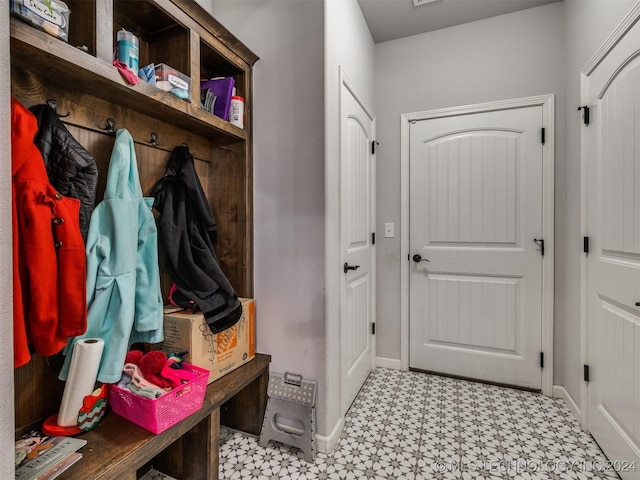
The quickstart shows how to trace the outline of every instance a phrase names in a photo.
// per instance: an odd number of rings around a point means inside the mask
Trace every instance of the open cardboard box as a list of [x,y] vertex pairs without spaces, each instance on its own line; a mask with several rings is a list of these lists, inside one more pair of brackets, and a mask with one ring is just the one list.
[[255,357],[255,307],[253,299],[245,298],[240,298],[243,311],[241,318],[235,325],[217,334],[212,334],[201,313],[195,313],[185,310],[175,311],[175,307],[165,307],[164,322],[164,341],[158,345],[165,353],[186,351],[190,352],[183,358],[185,362],[210,370],[208,383],[212,382],[247,362]]

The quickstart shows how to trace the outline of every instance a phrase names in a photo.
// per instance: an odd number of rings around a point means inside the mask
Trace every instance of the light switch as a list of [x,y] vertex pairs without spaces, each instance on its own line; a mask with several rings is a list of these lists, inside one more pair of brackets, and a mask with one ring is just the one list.
[[394,223],[385,223],[384,226],[384,232],[385,238],[393,238],[394,236]]

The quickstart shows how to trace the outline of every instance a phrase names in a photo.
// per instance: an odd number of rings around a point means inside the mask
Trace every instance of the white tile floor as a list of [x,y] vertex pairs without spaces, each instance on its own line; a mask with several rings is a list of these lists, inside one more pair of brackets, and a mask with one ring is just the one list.
[[347,414],[345,428],[338,444],[330,455],[318,453],[315,462],[309,464],[300,450],[272,442],[265,449],[257,445],[257,438],[223,428],[220,441],[220,478],[233,480],[310,479],[381,479],[420,480],[443,479],[566,479],[619,478],[615,471],[606,468],[607,460],[591,436],[583,432],[563,402],[537,394],[432,375],[379,368],[372,372]]

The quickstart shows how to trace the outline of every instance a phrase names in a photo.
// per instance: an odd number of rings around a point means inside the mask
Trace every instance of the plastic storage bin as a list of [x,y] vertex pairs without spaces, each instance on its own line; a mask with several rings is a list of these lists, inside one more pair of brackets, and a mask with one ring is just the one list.
[[23,20],[55,37],[68,41],[68,34],[70,10],[66,4],[59,0],[51,0],[50,5],[41,0],[10,0],[10,8],[11,14]]
[[113,411],[117,414],[155,434],[160,433],[187,417],[201,408],[207,386],[209,370],[198,367],[184,362],[182,367],[197,375],[197,377],[179,387],[175,388],[156,399],[150,399],[139,396],[126,389],[119,388],[116,384],[110,386],[110,400]]
[[191,86],[191,78],[183,73],[163,63],[155,65],[156,87],[163,89],[182,99],[190,102]]

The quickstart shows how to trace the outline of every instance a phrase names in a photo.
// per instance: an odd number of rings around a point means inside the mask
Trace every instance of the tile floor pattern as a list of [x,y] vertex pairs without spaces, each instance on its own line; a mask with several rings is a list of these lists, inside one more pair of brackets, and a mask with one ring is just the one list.
[[614,469],[607,468],[607,460],[591,436],[582,431],[563,401],[528,392],[420,373],[378,368],[371,373],[348,412],[340,441],[331,454],[317,453],[315,463],[308,463],[299,449],[272,442],[265,448],[258,446],[257,438],[222,428],[220,442],[220,478],[232,480],[262,480],[289,479],[293,480],[330,479],[420,480],[455,479],[566,479],[619,478]]

